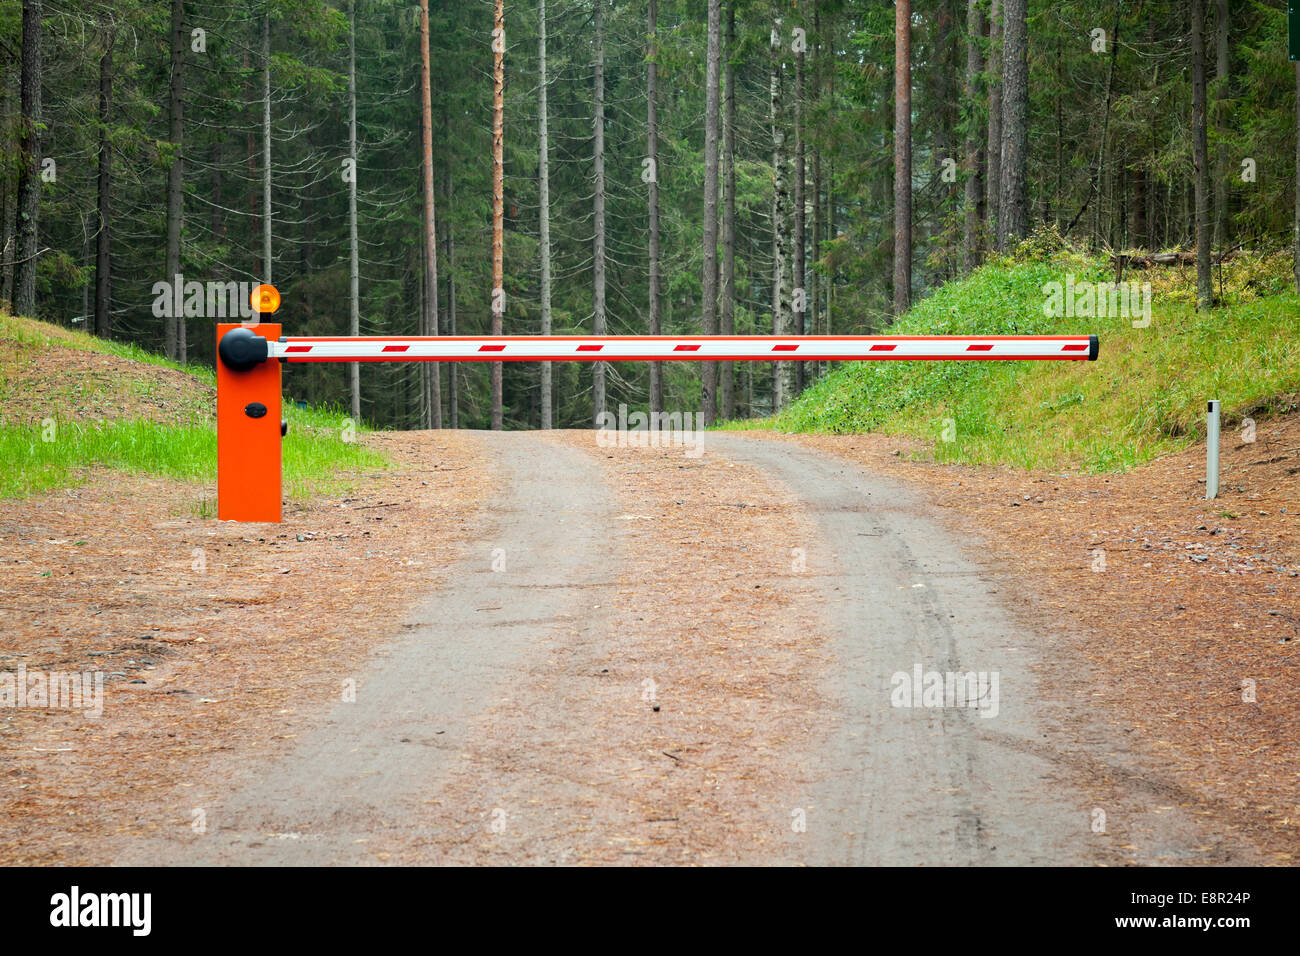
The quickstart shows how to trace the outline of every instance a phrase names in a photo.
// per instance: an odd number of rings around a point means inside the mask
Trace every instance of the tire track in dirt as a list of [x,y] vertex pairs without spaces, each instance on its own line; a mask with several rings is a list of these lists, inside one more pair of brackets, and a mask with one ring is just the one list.
[[[794,488],[817,519],[818,539],[808,547],[809,571],[816,575],[837,631],[833,648],[838,660],[830,690],[838,710],[838,731],[821,761],[819,799],[808,814],[809,863],[924,865],[1069,865],[1126,862],[1251,862],[1255,850],[1243,842],[1218,837],[1187,813],[1149,799],[1151,793],[1175,792],[1146,777],[1126,748],[1092,720],[1083,734],[1065,732],[1063,721],[1079,721],[1087,706],[1088,676],[1075,669],[1061,684],[1062,668],[1052,669],[1052,635],[1029,632],[1005,614],[997,590],[961,552],[960,543],[925,515],[917,493],[839,460],[788,443],[710,435],[712,446],[742,462],[757,465]],[[894,673],[911,674],[918,664],[925,671],[998,674],[998,713],[987,719],[972,707],[893,707]],[[1123,793],[1125,845],[1091,828],[1099,788],[1089,786],[1101,767],[1112,780],[1128,779]]]
[[450,774],[472,742],[468,737],[472,722],[550,627],[574,619],[581,594],[603,570],[594,564],[617,561],[617,540],[609,535],[610,499],[593,465],[579,453],[525,434],[481,435],[474,440],[503,471],[509,494],[487,509],[492,517],[477,545],[470,544],[461,567],[447,574],[446,585],[423,603],[401,635],[377,653],[356,682],[356,702],[341,702],[284,757],[265,765],[254,781],[207,808],[207,834],[173,832],[173,837],[133,843],[118,859],[117,863],[308,865],[382,862],[386,857],[375,846],[404,843],[438,825],[418,798]]
[[[402,633],[376,651],[357,679],[357,702],[337,704],[283,757],[258,764],[253,781],[211,802],[204,836],[176,828],[168,839],[136,840],[118,862],[252,864],[449,863],[457,864],[760,863],[943,865],[1103,864],[1129,862],[1248,862],[1249,852],[1190,818],[1177,791],[1144,774],[1141,759],[1086,718],[1088,677],[1062,667],[1051,637],[1017,625],[1004,613],[1003,599],[910,489],[837,458],[757,436],[709,435],[703,461],[673,449],[598,449],[590,433],[475,435],[474,449],[497,464],[503,490],[485,525]],[[922,670],[998,674],[998,714],[987,719],[971,708],[891,707],[892,675]],[[1129,780],[1120,796],[1124,820],[1106,835],[1089,830],[1102,781]]]
[[[791,570],[791,545],[807,539],[809,527],[794,495],[759,471],[709,453],[697,458],[678,447],[603,447],[589,430],[540,437],[579,449],[596,463],[620,507],[613,520],[622,546],[601,561],[612,589],[601,594],[595,615],[557,635],[546,656],[531,658],[496,705],[480,719],[474,747],[456,781],[428,798],[439,817],[451,823],[401,859],[457,863],[644,864],[677,865],[798,862],[798,836],[792,832],[792,814],[807,802],[806,754],[825,736],[819,692],[825,635],[804,574]],[[494,831],[484,812],[500,812],[500,828]]]

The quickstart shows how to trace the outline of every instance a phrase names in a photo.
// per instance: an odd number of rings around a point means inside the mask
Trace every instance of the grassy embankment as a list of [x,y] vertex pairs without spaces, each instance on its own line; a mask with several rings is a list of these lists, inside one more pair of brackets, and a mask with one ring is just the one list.
[[[21,497],[85,481],[95,467],[149,474],[195,483],[199,513],[212,513],[210,494],[216,471],[215,376],[211,369],[178,364],[140,348],[24,318],[0,314],[0,498]],[[350,473],[386,466],[384,457],[360,444],[343,440],[347,417],[341,410],[315,407],[301,408],[287,400],[283,409],[291,427],[282,447],[285,494],[297,501],[350,487]]]
[[885,334],[1099,334],[1101,346],[1098,362],[1020,362],[844,363],[807,390],[790,408],[763,422],[729,423],[728,428],[769,427],[788,432],[877,432],[930,442],[936,460],[1033,468],[1121,470],[1184,447],[1203,436],[1206,399],[1220,399],[1227,429],[1248,415],[1256,418],[1295,409],[1300,381],[1300,299],[1290,288],[1290,257],[1243,258],[1224,265],[1222,304],[1206,314],[1194,309],[1194,269],[1162,268],[1128,272],[1124,280],[1152,283],[1151,325],[1136,328],[1129,317],[1055,317],[1044,314],[1051,282],[1095,282],[1115,278],[1099,261],[1071,252],[1044,253],[1029,243],[1019,258],[994,261],[961,280],[950,282],[914,306]]

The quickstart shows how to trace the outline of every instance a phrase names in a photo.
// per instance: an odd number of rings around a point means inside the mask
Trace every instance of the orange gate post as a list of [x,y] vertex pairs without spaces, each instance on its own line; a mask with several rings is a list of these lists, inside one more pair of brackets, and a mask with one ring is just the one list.
[[279,522],[281,518],[281,444],[283,436],[281,413],[281,362],[267,359],[266,341],[280,338],[281,324],[217,324],[218,359],[217,363],[218,519],[246,522]]

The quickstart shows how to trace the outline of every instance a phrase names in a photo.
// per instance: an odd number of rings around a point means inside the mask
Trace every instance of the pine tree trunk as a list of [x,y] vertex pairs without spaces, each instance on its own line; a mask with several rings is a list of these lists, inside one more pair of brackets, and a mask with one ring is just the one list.
[[[444,221],[448,292],[446,334],[452,336],[457,335],[457,308],[454,231],[451,225],[454,221],[454,183],[449,164],[444,171],[447,209]],[[449,428],[459,429],[459,404],[458,367],[457,363],[448,363],[448,406]]]
[[223,213],[222,166],[224,156],[223,141],[219,139],[212,144],[211,160],[212,164],[210,194],[212,198],[212,207],[210,215],[210,226],[213,237],[219,241],[225,238],[226,233],[225,222]]
[[[549,201],[549,152],[547,102],[547,51],[546,0],[539,0],[539,96],[538,100],[539,150],[538,182],[539,186],[539,236],[541,275],[541,335],[550,336],[552,331],[551,298],[552,291]],[[553,429],[552,390],[552,364],[544,361],[541,365],[540,392],[541,429]]]
[[1129,246],[1139,248],[1146,248],[1148,243],[1147,194],[1147,182],[1145,169],[1137,167],[1132,170],[1133,194],[1133,224]]
[[[941,174],[937,179],[937,201],[945,217],[955,204],[957,187],[955,173],[961,162],[957,129],[959,120],[957,105],[961,99],[961,85],[957,53],[960,47],[955,37],[955,0],[936,0],[932,14],[934,21],[930,28],[936,61],[932,83],[937,108],[934,112],[931,156],[929,160],[931,167],[942,171],[951,164],[954,170],[954,179],[950,183]],[[962,254],[951,250],[951,243],[944,242],[942,254],[943,264],[937,279],[944,281],[957,275]]]
[[[704,162],[703,263],[702,289],[703,305],[702,331],[704,335],[718,335],[718,198],[719,176],[718,162],[720,54],[720,0],[708,0],[706,66]],[[703,362],[702,367],[702,408],[705,425],[713,425],[717,418],[717,388],[718,366],[717,362]]]
[[[605,120],[604,113],[604,36],[603,13],[604,0],[594,0],[595,39],[593,145],[594,192],[593,288],[593,335],[604,335],[606,331],[606,248],[604,141]],[[606,370],[604,362],[595,362],[592,367],[593,381],[593,427],[597,426],[606,406]]]
[[911,170],[911,0],[896,0],[894,85],[895,89],[894,170],[894,232],[893,313],[898,318],[910,307],[912,236]]
[[[167,178],[165,274],[168,281],[176,281],[175,277],[181,273],[181,240],[183,220],[183,193],[184,171],[183,144],[184,120],[183,114],[185,33],[184,28],[184,0],[172,0],[170,26],[170,55],[168,109],[169,140],[173,145],[174,152]],[[164,352],[170,358],[181,361],[181,331],[185,325],[185,319],[183,314],[165,317],[164,340]]]
[[100,60],[98,113],[99,125],[97,192],[97,206],[98,218],[96,240],[94,316],[94,333],[105,340],[112,336],[111,301],[111,234],[110,227],[112,212],[112,155],[108,127],[112,114],[113,36],[110,32],[105,38],[105,48]]
[[[773,261],[773,334],[784,337],[792,334],[793,324],[791,313],[792,252],[789,148],[787,142],[787,120],[784,99],[784,25],[782,19],[774,16],[774,26],[771,37],[770,112],[773,146],[773,232],[774,238]],[[786,407],[793,397],[795,384],[793,362],[773,362],[773,409],[778,411]]]
[[1000,176],[1001,199],[999,205],[998,228],[998,249],[1002,251],[1027,235],[1027,195],[1026,190],[1028,87],[1027,46],[1027,0],[1003,0],[1002,132],[1003,142]]
[[[963,233],[963,265],[966,270],[977,268],[980,260],[980,227],[985,215],[984,194],[984,168],[986,154],[973,122],[968,124],[965,140],[965,199]],[[973,116],[978,116],[976,106],[979,98],[980,78],[985,68],[981,39],[984,32],[982,0],[969,0],[968,5],[965,87],[965,101]]]
[[[804,131],[804,79],[805,53],[803,47],[796,53],[795,72],[794,125],[795,147],[794,152],[794,181],[793,196],[794,228],[792,269],[795,291],[792,305],[793,333],[801,336],[807,334],[806,321],[807,295],[805,182],[806,174]],[[805,387],[805,362],[793,362],[792,366],[794,374],[794,394],[798,395]]]
[[1208,154],[1206,109],[1205,47],[1204,40],[1204,0],[1191,0],[1193,115],[1194,206],[1197,277],[1197,310],[1209,310],[1213,299],[1211,271],[1211,225],[1209,219]]
[[[648,186],[649,334],[656,335],[661,334],[660,271],[660,238],[658,176],[658,151],[657,0],[649,0],[647,26],[648,41],[650,46],[647,57],[647,141],[650,175]],[[663,409],[663,363],[651,362],[650,367],[650,408],[653,413],[661,413]]]
[[[504,196],[503,173],[504,111],[504,63],[505,41],[503,0],[496,0],[493,37],[494,59],[492,165],[493,183],[492,275],[493,279],[491,335],[503,335],[505,305],[503,248],[504,238]],[[493,361],[490,368],[491,410],[491,429],[500,431],[504,426],[503,393],[503,364]]]
[[21,165],[19,185],[19,228],[17,282],[14,304],[17,314],[31,316],[36,314],[35,280],[39,245],[39,203],[41,184],[41,150],[39,126],[42,122],[41,86],[43,77],[41,55],[42,0],[24,0],[22,8],[21,87],[22,130],[21,141]]
[[[735,49],[735,0],[727,0],[727,11],[724,79],[725,87],[723,131],[723,253],[720,298],[720,335],[735,335],[735,217],[736,213],[735,196],[736,183],[735,170],[735,77],[731,60]],[[735,364],[728,362],[719,364],[719,411],[722,418],[728,420],[735,418]]]
[[[824,186],[825,198],[824,234],[826,241],[834,240],[838,235],[836,222],[834,192],[834,152],[826,157],[826,169]],[[822,279],[823,289],[821,308],[823,312],[822,325],[822,334],[833,335],[833,323],[834,285],[837,271],[833,266]],[[829,53],[831,64],[827,72],[827,97],[828,105],[833,112],[835,101],[835,86],[836,72],[834,64],[835,36],[835,22],[832,14],[827,28],[827,42],[825,46]],[[829,361],[818,362],[818,373],[823,376],[831,367]]]
[[[3,261],[0,271],[0,305],[8,309],[12,309],[15,266],[17,255],[17,199],[16,184],[7,176],[3,178],[4,198],[2,219],[3,229],[3,241],[0,245],[0,257]],[[5,135],[4,148],[10,155],[19,156],[18,142],[11,138],[19,129],[14,117],[19,97],[19,83],[20,69],[18,63],[6,62],[4,69],[4,107],[2,121]]]
[[[348,188],[349,244],[349,335],[356,336],[360,335],[359,318],[359,267],[357,185],[357,108],[355,44],[356,34],[355,0],[349,0],[348,74],[349,122],[349,155],[352,164],[351,177]],[[353,361],[349,366],[351,416],[356,423],[361,421],[361,401],[359,363]]]
[[[1216,69],[1217,93],[1216,126],[1221,127],[1227,122],[1227,100],[1230,94],[1229,85],[1230,78],[1229,17],[1228,0],[1217,0],[1216,11]],[[1228,164],[1227,145],[1221,140],[1216,151],[1216,159],[1214,173],[1214,246],[1222,249],[1225,242],[1227,210],[1227,168]]]
[[996,245],[1001,196],[1002,144],[1002,61],[1003,57],[1002,36],[1002,16],[1000,0],[990,0],[988,25],[989,51],[987,63],[988,79],[988,113],[986,169],[985,231],[991,245]]
[[[835,199],[834,161],[833,156],[827,156],[827,169],[825,186],[826,200],[826,236],[829,242],[838,238]],[[823,299],[823,334],[832,336],[834,325],[835,284],[838,268],[833,264],[828,270],[825,280]],[[819,365],[819,374],[826,374],[831,368],[830,361],[823,360]],[[828,94],[830,101],[834,103],[834,79],[832,70],[832,77],[828,84]]]
[[[421,101],[422,163],[424,199],[424,295],[422,315],[424,335],[438,336],[438,290],[436,213],[433,169],[432,126],[428,0],[420,0],[420,23],[422,71],[421,76]],[[423,379],[423,418],[431,429],[442,429],[440,373],[440,362],[421,363],[421,369],[426,370]]]
[[269,12],[264,12],[262,19],[262,51],[263,110],[262,129],[263,138],[262,155],[262,222],[263,256],[262,283],[273,284],[273,258],[271,201],[272,187],[271,164],[271,144],[272,128],[271,124],[270,39]]
[[[246,133],[247,172],[249,211],[249,235],[256,236],[260,231],[260,205],[258,195],[259,190],[252,188],[252,184],[258,181],[257,172],[257,160],[256,129],[260,122],[255,123],[250,119]],[[252,104],[252,93],[251,78],[252,74],[251,57],[252,41],[243,50],[241,60],[241,74],[244,78],[242,86],[245,102]],[[250,275],[259,275],[261,271],[260,254],[255,251],[251,256]],[[258,249],[255,244],[252,249]]]

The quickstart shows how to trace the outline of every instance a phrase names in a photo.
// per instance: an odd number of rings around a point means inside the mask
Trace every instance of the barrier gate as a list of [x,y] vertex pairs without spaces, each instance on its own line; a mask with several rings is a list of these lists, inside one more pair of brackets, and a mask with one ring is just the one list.
[[1097,335],[1049,336],[605,336],[284,337],[277,323],[217,324],[218,516],[221,520],[275,522],[281,521],[281,441],[288,427],[281,419],[281,364],[289,362],[460,361],[718,361],[899,360],[1089,361],[1097,359],[1099,346]]

